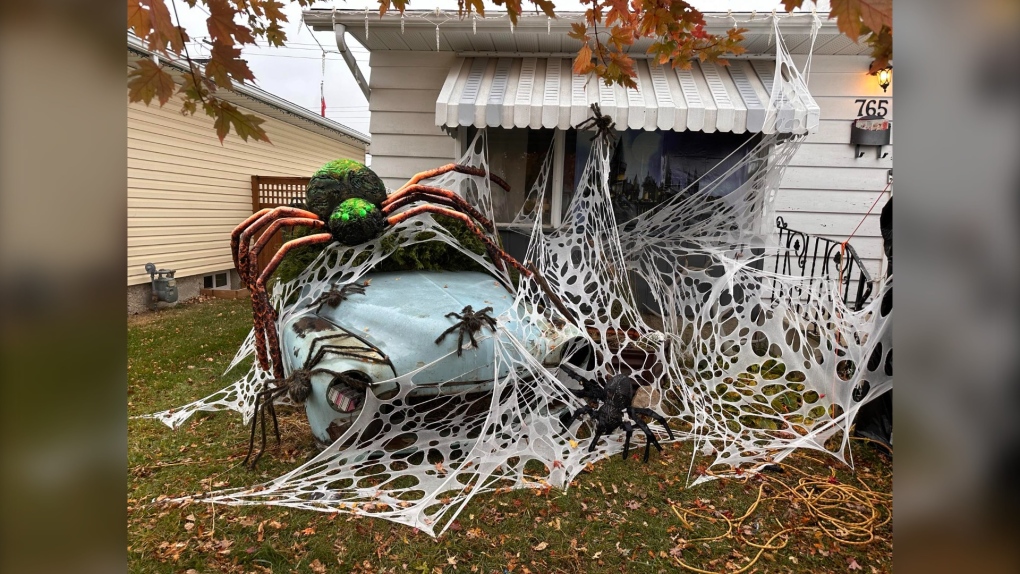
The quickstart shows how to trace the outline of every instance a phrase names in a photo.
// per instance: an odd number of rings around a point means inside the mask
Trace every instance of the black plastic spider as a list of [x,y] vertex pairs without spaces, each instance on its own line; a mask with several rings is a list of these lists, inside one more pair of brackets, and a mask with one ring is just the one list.
[[472,305],[464,306],[460,314],[454,312],[448,313],[446,317],[459,319],[456,323],[441,334],[435,341],[437,345],[449,334],[456,330],[459,330],[457,353],[458,357],[462,355],[465,333],[468,336],[473,347],[477,348],[478,344],[474,337],[475,333],[480,332],[486,324],[494,333],[496,329],[496,320],[488,314],[493,311],[493,307],[487,307],[477,312],[473,311]]
[[607,137],[612,142],[615,138],[610,131],[615,127],[615,123],[610,116],[602,114],[598,103],[592,103],[590,107],[594,115],[575,126],[576,130],[586,130],[592,127],[597,127],[596,138],[603,136]]
[[334,287],[321,295],[308,306],[317,306],[315,312],[317,315],[320,311],[325,304],[334,309],[335,309],[352,294],[365,294],[365,286],[357,284],[348,284],[339,289]]
[[[301,368],[294,371],[284,379],[270,379],[265,381],[262,388],[256,395],[255,410],[252,418],[249,448],[244,463],[253,470],[264,452],[267,444],[266,421],[267,414],[272,417],[273,425],[277,443],[281,440],[274,402],[285,395],[294,403],[301,404],[309,397],[312,391],[312,377],[317,374],[324,373],[343,379],[346,375],[322,368],[315,368],[327,354],[356,357],[360,360],[379,360],[364,356],[364,345],[355,346],[328,344],[323,344],[313,355],[312,350],[322,341],[337,339],[349,339],[350,335],[346,333],[338,333],[314,338],[309,347],[309,353]],[[252,459],[256,431],[261,425],[261,447]]]
[[[664,417],[650,409],[632,406],[636,384],[630,377],[620,374],[613,376],[604,384],[584,378],[564,365],[560,368],[571,377],[582,384],[582,389],[571,389],[576,396],[599,403],[597,410],[589,404],[582,407],[570,415],[564,413],[560,420],[567,428],[580,416],[587,415],[596,422],[595,434],[588,450],[593,451],[602,436],[613,432],[622,426],[626,434],[624,445],[623,458],[627,460],[634,425],[646,434],[646,447],[643,461],[648,462],[651,445],[661,452],[662,448],[653,432],[640,417],[644,416],[652,418],[664,426],[670,439],[675,438]],[[630,420],[624,420],[624,413]]]

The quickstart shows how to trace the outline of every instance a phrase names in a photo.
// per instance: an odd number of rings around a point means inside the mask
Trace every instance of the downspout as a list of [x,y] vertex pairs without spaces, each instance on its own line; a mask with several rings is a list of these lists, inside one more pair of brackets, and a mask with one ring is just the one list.
[[347,48],[345,40],[346,25],[335,22],[335,13],[333,19],[333,28],[335,35],[338,48],[344,60],[351,71],[366,99],[370,100],[370,89],[368,84],[361,72],[354,57]]

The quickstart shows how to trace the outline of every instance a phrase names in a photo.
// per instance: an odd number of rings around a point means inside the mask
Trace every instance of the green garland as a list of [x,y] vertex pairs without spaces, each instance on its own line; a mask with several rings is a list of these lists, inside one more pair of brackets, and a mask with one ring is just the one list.
[[[381,244],[385,251],[396,248],[392,254],[373,269],[373,271],[399,271],[422,270],[453,271],[484,271],[483,267],[464,254],[441,241],[428,241],[434,237],[435,232],[420,232],[417,237],[421,242],[405,247],[396,247],[396,240],[394,236],[386,237]],[[325,249],[325,245],[312,245],[291,250],[274,273],[274,279],[288,283],[302,273],[317,257]],[[435,220],[448,231],[451,235],[462,247],[479,255],[486,256],[485,244],[458,219],[435,214]],[[311,234],[309,229],[301,227],[285,230],[283,236],[284,242]],[[368,253],[360,255],[361,260],[353,261],[354,265],[360,264]]]

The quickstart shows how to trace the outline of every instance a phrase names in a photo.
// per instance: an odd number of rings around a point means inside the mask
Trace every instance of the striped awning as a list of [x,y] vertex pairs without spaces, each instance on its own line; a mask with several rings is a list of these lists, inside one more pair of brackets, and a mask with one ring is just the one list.
[[590,117],[590,103],[599,103],[602,113],[612,117],[618,129],[628,129],[748,133],[773,132],[805,133],[817,130],[820,109],[801,81],[790,80],[789,74],[780,74],[780,85],[770,113],[770,97],[776,76],[775,60],[731,60],[729,66],[695,62],[690,70],[676,69],[647,60],[635,60],[638,90],[616,86],[608,87],[597,78],[572,74],[572,60],[564,58],[460,57],[451,69],[436,103],[436,125],[450,127],[463,126],[517,128],[552,128],[567,129]]

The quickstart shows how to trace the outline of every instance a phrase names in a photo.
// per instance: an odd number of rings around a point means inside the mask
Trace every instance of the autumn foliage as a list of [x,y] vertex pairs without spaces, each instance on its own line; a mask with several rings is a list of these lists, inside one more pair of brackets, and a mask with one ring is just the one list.
[[[235,82],[253,82],[255,78],[241,54],[241,47],[263,39],[269,46],[283,46],[287,40],[282,24],[287,22],[283,2],[296,2],[303,7],[311,6],[316,0],[183,0],[192,8],[201,2],[209,16],[206,23],[211,44],[210,59],[203,69],[192,61],[185,47],[189,37],[176,16],[174,5],[164,0],[127,0],[127,27],[155,53],[184,59],[189,70],[175,78],[163,64],[143,59],[128,75],[129,100],[150,103],[156,98],[162,107],[176,94],[182,99],[182,113],[193,114],[200,108],[212,118],[221,143],[231,129],[243,139],[269,141],[258,116],[245,113],[216,95],[219,89],[231,89]],[[725,64],[727,56],[741,54],[744,29],[733,28],[720,35],[707,32],[704,15],[684,0],[581,0],[585,8],[585,23],[574,23],[568,35],[582,43],[574,60],[573,71],[578,74],[593,73],[607,83],[635,87],[634,60],[627,53],[638,39],[652,39],[648,52],[658,63],[688,69],[694,59]],[[835,20],[840,31],[857,42],[863,38],[873,51],[872,73],[889,65],[892,55],[892,0],[831,0],[829,17]],[[458,0],[458,11],[462,18],[474,13],[484,15],[484,0]],[[492,0],[505,9],[515,25],[524,10],[523,0]],[[394,9],[402,13],[411,6],[409,0],[379,0],[379,15]],[[555,18],[555,6],[551,0],[528,0],[529,8]],[[786,11],[797,9],[814,0],[779,0]]]

